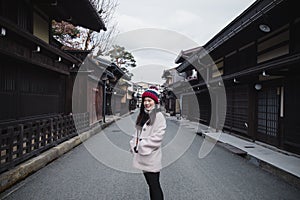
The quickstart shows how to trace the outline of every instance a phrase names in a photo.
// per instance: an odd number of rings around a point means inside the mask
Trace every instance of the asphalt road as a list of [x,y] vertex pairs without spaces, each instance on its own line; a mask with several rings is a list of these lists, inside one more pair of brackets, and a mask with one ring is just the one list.
[[[130,136],[133,132],[133,123],[136,113],[111,125],[85,142],[30,176],[10,189],[1,194],[1,199],[10,200],[67,200],[72,199],[81,200],[135,200],[148,199],[148,191],[144,176],[131,168],[131,156],[128,151]],[[203,158],[199,158],[199,150],[204,138],[195,134],[196,130],[186,124],[167,119],[167,129],[164,140],[164,167],[161,173],[161,182],[166,200],[214,200],[218,199],[239,200],[265,200],[300,199],[300,191],[288,183],[250,163],[245,159],[236,155],[217,145]],[[180,135],[176,140],[176,135]]]

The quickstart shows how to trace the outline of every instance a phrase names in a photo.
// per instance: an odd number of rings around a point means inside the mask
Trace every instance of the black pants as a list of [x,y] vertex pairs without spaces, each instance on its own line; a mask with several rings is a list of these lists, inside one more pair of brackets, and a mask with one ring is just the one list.
[[161,188],[159,179],[160,173],[161,172],[146,172],[142,173],[144,174],[146,181],[149,187],[150,197],[151,200],[163,200],[163,193]]

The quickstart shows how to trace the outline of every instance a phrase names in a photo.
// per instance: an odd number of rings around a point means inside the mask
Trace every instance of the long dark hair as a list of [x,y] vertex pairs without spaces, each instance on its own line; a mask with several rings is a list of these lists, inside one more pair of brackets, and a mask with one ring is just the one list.
[[160,111],[159,110],[157,107],[157,104],[155,104],[155,107],[150,114],[147,114],[145,111],[144,102],[144,98],[142,98],[141,106],[140,107],[140,111],[136,121],[136,126],[142,128],[140,127],[144,127],[143,126],[147,121],[147,125],[152,125],[154,123],[156,116],[156,112]]

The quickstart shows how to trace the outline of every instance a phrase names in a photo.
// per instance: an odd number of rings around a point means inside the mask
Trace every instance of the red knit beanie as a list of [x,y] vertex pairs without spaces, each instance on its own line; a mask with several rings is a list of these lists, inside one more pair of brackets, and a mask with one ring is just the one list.
[[148,89],[142,94],[142,98],[148,97],[154,100],[157,105],[159,101],[159,93],[157,87],[153,86],[150,86],[149,89]]

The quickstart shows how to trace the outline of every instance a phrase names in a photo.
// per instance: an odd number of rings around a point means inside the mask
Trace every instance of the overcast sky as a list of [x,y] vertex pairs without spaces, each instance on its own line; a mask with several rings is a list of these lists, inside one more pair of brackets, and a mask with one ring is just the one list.
[[137,67],[131,70],[134,75],[132,79],[134,82],[143,81],[157,83],[163,83],[161,76],[164,69],[176,67],[174,61],[180,51],[203,45],[207,42],[253,3],[256,0],[174,0],[170,1],[162,0],[120,0],[115,15],[115,19],[118,23],[118,28],[120,32],[114,43],[123,46],[134,55],[137,61]]

